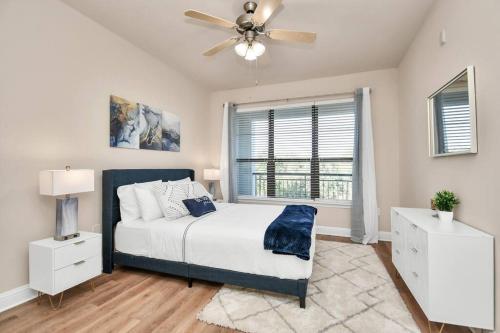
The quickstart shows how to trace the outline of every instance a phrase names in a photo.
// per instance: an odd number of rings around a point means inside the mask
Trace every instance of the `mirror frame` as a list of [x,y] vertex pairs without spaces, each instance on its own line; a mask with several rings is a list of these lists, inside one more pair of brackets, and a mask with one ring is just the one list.
[[[428,118],[429,148],[429,157],[439,157],[459,155],[470,154],[475,154],[478,152],[477,137],[476,108],[475,77],[474,70],[474,66],[467,66],[467,68],[454,77],[438,90],[427,98]],[[438,153],[437,148],[437,134],[435,122],[434,97],[454,83],[458,78],[467,73],[468,85],[468,95],[470,111],[471,141],[471,145],[470,149],[459,152],[447,153]]]

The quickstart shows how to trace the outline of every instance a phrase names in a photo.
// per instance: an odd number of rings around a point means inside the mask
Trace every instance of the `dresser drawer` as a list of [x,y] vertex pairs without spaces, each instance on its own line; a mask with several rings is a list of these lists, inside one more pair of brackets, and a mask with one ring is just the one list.
[[100,255],[98,255],[72,264],[55,271],[54,282],[54,294],[58,293],[90,279],[101,274],[102,270],[102,260]]
[[101,237],[92,237],[75,242],[62,247],[56,248],[54,252],[54,269],[56,270],[92,257],[97,256],[101,256]]
[[428,291],[427,274],[427,270],[418,264],[408,268],[407,275],[405,281],[407,284],[413,295],[419,304],[421,308],[425,311],[427,310],[427,295]]
[[423,241],[426,236],[426,235],[425,231],[412,222],[406,221],[405,235],[406,241],[406,246],[410,249],[416,249],[420,251],[426,247],[426,244],[423,243]]
[[417,299],[422,296],[420,295],[422,294],[420,286],[422,277],[420,273],[414,267],[410,267],[407,272],[407,277],[406,275],[405,282],[406,282],[408,287],[412,293],[415,298]]
[[421,308],[425,310],[427,305],[428,279],[428,273],[427,242],[427,233],[420,228],[417,228],[415,232],[413,232],[411,237],[408,241],[408,246],[406,250],[407,284],[419,304],[420,304]]
[[392,237],[403,237],[405,225],[404,227],[404,221],[400,215],[395,211],[393,211],[391,215],[391,225]]
[[401,275],[403,275],[404,269],[404,254],[405,248],[404,231],[405,227],[404,222],[399,215],[397,211],[392,210],[391,215],[391,230],[392,252],[392,261],[394,265],[397,269]]
[[404,254],[403,249],[393,245],[395,245],[393,242],[392,247],[392,261],[394,265],[400,274],[403,275],[404,273]]

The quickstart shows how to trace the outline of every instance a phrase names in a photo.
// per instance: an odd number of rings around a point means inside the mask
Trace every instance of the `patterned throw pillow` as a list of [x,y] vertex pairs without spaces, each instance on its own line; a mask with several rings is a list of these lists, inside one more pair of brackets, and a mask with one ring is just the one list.
[[170,185],[166,183],[162,183],[154,186],[153,189],[161,209],[163,213],[167,220],[174,220],[179,218],[185,216],[189,215],[189,211],[182,201],[188,198],[189,188],[189,184],[180,184]]
[[189,184],[191,185],[189,191],[189,198],[199,198],[204,196],[208,197],[211,200],[213,200],[213,196],[208,192],[202,184],[196,181],[194,181]]
[[216,208],[212,202],[207,196],[202,196],[204,197],[188,199],[183,200],[183,202],[191,214],[191,215],[195,217],[199,217],[205,214],[216,211]]
[[173,185],[189,183],[191,182],[191,178],[189,177],[184,178],[179,180],[171,181],[170,179],[167,183],[169,184],[167,185]]

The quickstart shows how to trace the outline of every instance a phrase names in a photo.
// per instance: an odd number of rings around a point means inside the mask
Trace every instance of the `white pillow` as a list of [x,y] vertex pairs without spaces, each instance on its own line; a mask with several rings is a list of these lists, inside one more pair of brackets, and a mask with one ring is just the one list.
[[[133,221],[141,218],[141,211],[137,200],[136,195],[134,190],[135,184],[131,184],[129,185],[125,185],[118,187],[117,192],[120,202],[120,209],[121,221],[126,222]],[[157,181],[140,183],[141,186],[152,188],[153,185],[161,183],[161,179]]]
[[162,181],[158,181],[151,185],[146,186],[142,184],[135,184],[134,189],[137,200],[141,213],[142,219],[145,221],[149,221],[163,217],[163,214],[155,195],[153,192],[153,187],[156,186],[161,185]]
[[181,184],[189,183],[191,182],[191,178],[190,177],[186,177],[186,178],[174,181],[167,181],[168,185],[172,185]]
[[185,216],[189,215],[189,211],[181,200],[188,199],[189,183],[178,184],[172,185],[167,183],[163,183],[158,185],[155,185],[153,189],[156,195],[159,204],[164,215],[167,220],[174,220],[179,218]]
[[196,181],[192,181],[190,185],[189,198],[199,198],[203,196],[207,196],[210,200],[213,200],[213,196],[206,189],[202,184]]

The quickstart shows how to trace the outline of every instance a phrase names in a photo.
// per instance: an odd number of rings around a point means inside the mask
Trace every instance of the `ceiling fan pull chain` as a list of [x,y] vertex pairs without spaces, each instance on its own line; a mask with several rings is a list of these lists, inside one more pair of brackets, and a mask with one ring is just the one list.
[[255,86],[258,86],[259,85],[258,74],[258,57],[255,61]]

